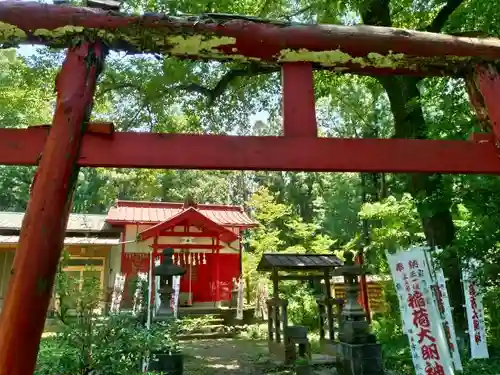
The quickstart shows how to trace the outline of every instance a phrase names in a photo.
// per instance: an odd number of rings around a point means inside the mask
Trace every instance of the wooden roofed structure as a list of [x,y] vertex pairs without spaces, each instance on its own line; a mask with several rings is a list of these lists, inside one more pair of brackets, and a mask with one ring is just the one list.
[[[294,330],[288,325],[287,310],[288,301],[279,297],[279,280],[324,280],[324,294],[316,299],[319,311],[320,338],[322,347],[327,348],[328,354],[335,354],[329,349],[335,338],[334,317],[333,307],[337,305],[337,320],[339,321],[343,300],[332,299],[330,280],[336,268],[343,266],[343,262],[334,254],[272,253],[264,253],[258,265],[257,270],[263,272],[271,272],[271,279],[273,283],[273,296],[267,301],[268,313],[268,345],[270,352],[282,359],[286,363],[293,363],[296,357],[294,345],[289,337]],[[303,326],[302,332],[308,333]],[[287,274],[279,274],[283,271]]]
[[334,254],[306,254],[272,253],[264,253],[258,265],[257,270],[260,271],[273,271],[274,268],[278,271],[320,271],[331,270],[342,265],[342,261]]

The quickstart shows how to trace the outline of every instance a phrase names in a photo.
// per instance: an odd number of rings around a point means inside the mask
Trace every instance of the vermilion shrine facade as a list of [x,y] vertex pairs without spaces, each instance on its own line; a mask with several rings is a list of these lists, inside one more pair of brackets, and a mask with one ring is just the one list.
[[[180,279],[180,306],[208,306],[213,307],[230,301],[235,279],[241,276],[241,242],[243,231],[256,225],[240,206],[185,203],[118,201],[114,207],[110,208],[106,221],[113,226],[122,228],[121,249],[121,273],[126,275],[128,281],[140,272],[149,273],[151,266],[150,254],[155,259],[160,259],[161,249],[174,248],[174,263],[186,268],[186,274]],[[124,290],[126,296],[129,290],[126,286]]]
[[[497,146],[500,141],[500,110],[498,106],[500,79],[496,66],[500,58],[500,40],[493,38],[478,39],[389,28],[364,26],[306,25],[213,13],[183,18],[151,13],[139,16],[123,14],[115,10],[104,10],[3,0],[0,4],[0,46],[5,48],[24,43],[42,44],[57,48],[68,48],[66,58],[56,80],[57,101],[51,127],[35,129],[0,129],[0,165],[38,165],[14,263],[10,282],[0,320],[0,375],[24,375],[33,373],[62,245],[79,167],[120,167],[264,170],[438,173],[481,173],[500,174],[500,160]],[[283,135],[275,137],[169,134],[114,132],[112,124],[89,123],[97,80],[105,65],[105,58],[110,49],[136,54],[153,53],[181,58],[238,62],[250,70],[265,73],[281,71],[283,99]],[[471,102],[486,133],[471,136],[471,140],[375,139],[320,138],[317,134],[313,80],[314,69],[375,75],[449,76],[465,78]]]

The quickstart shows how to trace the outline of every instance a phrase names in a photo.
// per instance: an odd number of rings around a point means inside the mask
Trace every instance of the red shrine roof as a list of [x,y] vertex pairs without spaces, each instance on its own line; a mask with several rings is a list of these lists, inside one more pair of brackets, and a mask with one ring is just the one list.
[[208,204],[199,204],[194,207],[186,207],[183,203],[165,202],[129,201],[118,200],[114,206],[109,209],[106,221],[110,224],[129,224],[133,223],[146,224],[158,224],[170,220],[182,212],[191,208],[196,210],[208,219],[219,225],[230,227],[250,228],[258,225],[248,215],[241,206]]
[[161,234],[160,232],[183,225],[195,225],[217,235],[223,242],[230,243],[238,239],[238,235],[232,231],[210,219],[194,207],[188,207],[171,218],[158,224],[152,226],[146,229],[139,234],[141,239],[144,240]]

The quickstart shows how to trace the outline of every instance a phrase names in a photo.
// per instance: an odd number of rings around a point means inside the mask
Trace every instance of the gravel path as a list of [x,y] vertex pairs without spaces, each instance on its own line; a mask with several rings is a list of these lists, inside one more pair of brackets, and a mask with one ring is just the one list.
[[183,343],[183,351],[185,354],[185,360],[184,369],[186,374],[195,375],[199,374],[208,375],[218,374],[222,375],[229,374],[237,375],[250,374],[259,374],[255,371],[256,363],[267,355],[267,343],[263,341],[239,339],[217,339],[215,340],[195,340]]
[[[253,340],[247,339],[216,339],[212,340],[195,340],[183,343],[183,351],[185,355],[184,373],[191,375],[262,375],[266,374],[271,375],[284,375],[293,374],[293,371],[285,370],[279,370],[274,366],[270,360],[266,341]],[[335,370],[322,368],[315,371],[315,375],[335,374]]]

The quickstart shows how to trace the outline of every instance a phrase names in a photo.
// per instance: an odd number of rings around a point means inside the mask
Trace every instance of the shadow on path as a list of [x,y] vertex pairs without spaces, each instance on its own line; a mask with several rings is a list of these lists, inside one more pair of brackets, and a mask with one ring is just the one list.
[[261,374],[262,372],[256,368],[257,363],[266,358],[268,354],[267,342],[265,341],[242,339],[215,339],[213,340],[195,340],[183,343],[183,350],[185,354],[185,373],[191,375],[201,374],[206,375],[220,374],[221,375],[230,374],[234,375],[253,374]]
[[[266,374],[271,375],[282,375],[295,374],[290,370],[284,369],[271,359],[268,352],[267,341],[238,338],[230,339],[199,340],[195,340],[183,343],[183,351],[185,355],[184,366],[184,373],[188,375],[262,375]],[[315,375],[335,374],[334,368],[320,368],[314,370]]]

